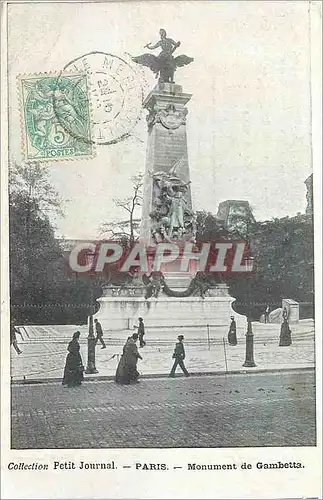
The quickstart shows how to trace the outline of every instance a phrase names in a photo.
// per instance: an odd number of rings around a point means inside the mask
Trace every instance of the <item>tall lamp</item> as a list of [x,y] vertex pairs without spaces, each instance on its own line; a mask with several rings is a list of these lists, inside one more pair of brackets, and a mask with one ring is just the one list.
[[[95,363],[95,356],[96,340],[94,334],[93,318],[94,308],[93,301],[94,303],[93,296],[93,286],[92,275],[90,278],[90,306],[89,323],[89,327],[87,341],[88,351],[87,362],[87,366],[85,372],[87,374],[91,374],[98,373]],[[93,262],[94,253],[89,252],[86,256],[87,262]]]
[[[246,344],[246,352],[245,361],[243,365],[245,367],[256,367],[254,359],[253,335],[251,315],[252,311],[251,296],[251,281],[248,275],[248,308],[247,321]],[[249,274],[253,269],[254,261],[254,257],[248,256],[245,261],[245,265],[246,269]]]

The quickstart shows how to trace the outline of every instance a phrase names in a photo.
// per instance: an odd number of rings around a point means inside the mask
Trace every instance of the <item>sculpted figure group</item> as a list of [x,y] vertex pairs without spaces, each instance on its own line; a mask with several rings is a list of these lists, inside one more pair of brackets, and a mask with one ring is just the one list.
[[152,231],[152,237],[156,243],[174,240],[187,239],[194,236],[195,232],[195,219],[194,214],[188,205],[186,198],[189,182],[185,183],[177,176],[173,167],[169,172],[157,172],[151,175],[153,179],[153,209],[150,215],[153,222]]
[[208,276],[204,272],[198,271],[192,279],[190,284],[186,290],[182,291],[174,290],[169,288],[161,271],[154,271],[149,275],[143,275],[142,280],[146,288],[145,299],[149,299],[151,297],[157,298],[160,292],[163,291],[167,296],[180,298],[192,296],[198,296],[204,299],[208,291],[213,286]]

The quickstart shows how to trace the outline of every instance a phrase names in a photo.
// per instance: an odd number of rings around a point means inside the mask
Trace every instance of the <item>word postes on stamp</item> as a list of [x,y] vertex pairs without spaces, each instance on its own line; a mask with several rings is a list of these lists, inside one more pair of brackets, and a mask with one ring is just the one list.
[[87,72],[89,84],[89,93],[92,109],[92,139],[95,143],[103,145],[114,144],[130,136],[134,128],[139,121],[142,113],[143,89],[143,82],[134,66],[124,58],[103,52],[95,51],[76,58],[65,66],[62,74],[66,71]]
[[88,92],[87,76],[84,72],[75,74],[42,74],[19,76],[19,82],[21,102],[23,145],[26,161],[85,158],[93,156],[94,145],[91,136],[90,106]]

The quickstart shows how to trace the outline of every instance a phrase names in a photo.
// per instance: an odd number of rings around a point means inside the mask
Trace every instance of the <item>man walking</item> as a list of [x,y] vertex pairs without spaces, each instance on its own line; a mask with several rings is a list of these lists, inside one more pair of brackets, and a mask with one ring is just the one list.
[[178,365],[180,366],[182,370],[186,377],[190,376],[184,364],[185,355],[185,351],[183,343],[184,336],[183,335],[179,335],[178,337],[178,341],[175,346],[174,352],[172,357],[175,360],[169,376],[173,378],[175,376],[175,372]]
[[106,345],[103,339],[103,332],[102,327],[100,323],[97,319],[94,320],[95,324],[96,333],[96,337],[95,346],[100,340],[101,345],[102,345],[101,349],[105,349],[106,347]]
[[269,314],[270,310],[269,305],[267,305],[265,310],[264,319],[265,323],[269,323]]
[[145,329],[143,319],[144,318],[140,317],[138,318],[139,322],[138,331],[137,331],[139,339],[140,347],[143,348],[146,344],[146,343],[143,339],[143,338],[145,334]]

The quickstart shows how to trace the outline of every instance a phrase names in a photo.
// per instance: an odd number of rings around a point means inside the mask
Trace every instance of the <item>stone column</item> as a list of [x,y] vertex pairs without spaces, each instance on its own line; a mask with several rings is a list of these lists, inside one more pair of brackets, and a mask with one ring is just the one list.
[[[188,111],[185,106],[191,97],[191,94],[183,93],[181,85],[166,83],[159,83],[149,94],[146,98],[143,104],[144,108],[148,111],[147,121],[148,127],[148,138],[146,168],[146,172],[144,186],[141,230],[140,237],[147,245],[152,243],[151,231],[152,223],[150,216],[154,196],[153,189],[153,180],[150,173],[163,172],[169,173],[172,168],[176,165],[176,174],[183,182],[188,183],[190,179],[187,148],[186,123],[186,118]],[[186,198],[189,208],[192,208],[191,191],[190,186],[188,186]]]

